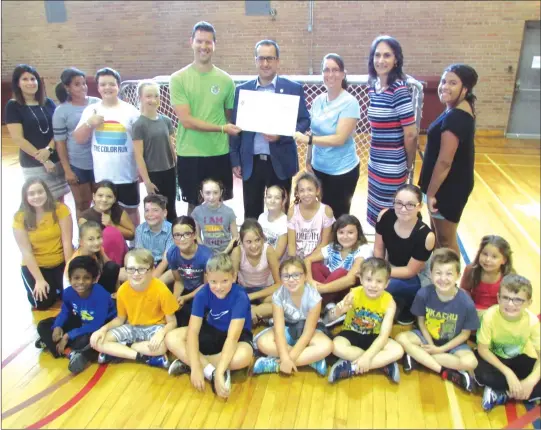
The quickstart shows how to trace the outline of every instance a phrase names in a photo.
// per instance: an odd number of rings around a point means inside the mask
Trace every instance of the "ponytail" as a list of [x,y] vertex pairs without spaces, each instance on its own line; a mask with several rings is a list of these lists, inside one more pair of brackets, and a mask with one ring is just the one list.
[[473,93],[471,90],[468,90],[464,99],[470,104],[472,111],[472,112],[475,117],[475,103],[477,99],[477,98]]
[[55,92],[56,96],[60,103],[64,103],[65,102],[69,99],[69,95],[66,89],[66,88],[62,82],[60,82],[56,85],[55,90]]
[[343,81],[342,79],[341,87],[345,90],[347,90],[348,86],[349,85],[347,81],[347,77],[344,77]]

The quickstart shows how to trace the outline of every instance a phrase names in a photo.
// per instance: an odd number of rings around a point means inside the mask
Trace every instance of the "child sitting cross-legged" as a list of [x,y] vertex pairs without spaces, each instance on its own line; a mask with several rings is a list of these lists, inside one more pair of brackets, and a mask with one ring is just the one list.
[[176,299],[164,283],[158,279],[153,277],[154,260],[151,251],[144,249],[135,249],[127,253],[125,257],[125,266],[128,280],[120,286],[117,292],[117,317],[93,333],[90,340],[92,347],[100,352],[98,363],[104,363],[116,361],[120,358],[135,360],[157,367],[168,367],[169,363],[165,354],[167,350],[164,341],[165,335],[176,327],[176,319],[175,314],[179,306]]
[[332,342],[318,327],[318,321],[321,310],[321,297],[315,288],[306,282],[307,269],[303,260],[298,257],[289,257],[280,264],[280,274],[282,285],[272,296],[272,303],[274,327],[269,327],[258,334],[255,340],[259,351],[268,356],[258,358],[255,363],[253,369],[254,374],[283,372],[288,375],[297,370],[297,366],[309,366],[315,369],[320,376],[326,376],[327,366],[325,359],[332,351],[333,346]]
[[90,337],[93,332],[116,316],[116,310],[110,295],[96,280],[100,273],[98,262],[92,256],[78,256],[71,260],[68,267],[69,286],[64,290],[61,311],[57,317],[44,319],[38,323],[37,330],[40,337],[36,343],[37,346],[47,348],[56,359],[63,356],[69,357],[68,369],[73,373],[79,373],[84,370],[89,362],[97,358],[97,354],[89,347]]
[[532,287],[530,281],[522,276],[514,274],[508,274],[502,279],[497,297],[499,303],[491,307],[483,314],[481,327],[477,334],[477,341],[478,345],[477,356],[479,364],[474,373],[476,381],[481,385],[485,386],[482,403],[483,409],[488,411],[498,405],[503,405],[510,399],[523,400],[532,402],[541,398],[540,367],[540,323],[536,315],[526,308],[531,305]]
[[473,389],[471,373],[476,367],[478,363],[473,352],[466,342],[472,331],[479,328],[479,319],[473,301],[464,290],[457,287],[456,283],[460,275],[460,258],[455,251],[447,248],[440,248],[433,253],[430,265],[431,277],[433,284],[422,288],[418,291],[411,307],[411,312],[417,316],[419,329],[401,333],[395,338],[403,347],[406,353],[404,357],[404,370],[407,374],[419,363],[435,372],[469,392]]
[[400,374],[396,361],[402,357],[404,352],[400,344],[390,338],[396,306],[392,297],[385,289],[389,282],[391,271],[391,265],[385,260],[380,258],[372,257],[364,261],[360,269],[361,286],[352,289],[342,301],[329,312],[329,318],[338,319],[341,315],[346,314],[344,329],[333,339],[334,347],[333,354],[340,358],[332,367],[329,373],[329,382],[334,382],[340,379],[362,374],[374,369],[381,369],[393,382],[398,383],[400,379]]
[[174,361],[169,368],[169,375],[178,375],[190,372],[191,383],[198,391],[204,391],[204,379],[210,380],[213,391],[220,397],[227,398],[231,391],[230,370],[237,370],[248,367],[253,357],[250,302],[244,288],[234,282],[236,275],[230,255],[223,253],[215,255],[208,260],[206,267],[206,277],[208,281],[195,295],[192,305],[192,311],[188,326],[177,329],[168,334],[166,338],[167,348],[180,359]]

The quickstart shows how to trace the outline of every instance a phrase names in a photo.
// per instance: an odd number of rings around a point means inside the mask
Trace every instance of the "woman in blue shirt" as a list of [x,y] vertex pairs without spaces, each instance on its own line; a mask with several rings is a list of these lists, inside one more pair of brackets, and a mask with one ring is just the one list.
[[325,56],[322,63],[322,71],[324,84],[327,92],[320,95],[313,101],[310,114],[311,118],[311,136],[296,132],[295,141],[310,145],[307,158],[307,169],[313,171],[321,181],[323,191],[322,202],[330,206],[336,218],[349,213],[352,199],[359,177],[360,160],[356,152],[356,145],[353,137],[360,114],[360,106],[356,98],[346,91],[347,86],[346,73],[343,60],[339,55],[330,53]]

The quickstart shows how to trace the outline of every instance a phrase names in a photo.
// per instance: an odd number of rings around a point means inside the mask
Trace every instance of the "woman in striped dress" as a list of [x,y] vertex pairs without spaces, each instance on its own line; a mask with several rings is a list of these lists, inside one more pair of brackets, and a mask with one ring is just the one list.
[[375,226],[378,215],[383,208],[393,208],[393,197],[398,187],[406,182],[409,174],[412,170],[415,158],[417,132],[411,95],[406,83],[406,75],[402,72],[403,60],[402,49],[397,40],[389,36],[380,36],[372,43],[368,65],[370,86],[369,91],[370,104],[368,108],[368,117],[371,127],[371,141],[368,166],[368,186],[367,219],[370,226]]

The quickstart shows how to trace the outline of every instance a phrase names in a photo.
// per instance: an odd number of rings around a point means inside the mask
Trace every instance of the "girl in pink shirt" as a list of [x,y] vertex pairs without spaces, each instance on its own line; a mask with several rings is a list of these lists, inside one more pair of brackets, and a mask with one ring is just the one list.
[[301,258],[305,258],[329,243],[332,225],[335,221],[332,209],[321,202],[321,185],[318,178],[313,174],[307,171],[298,174],[296,178],[294,192],[295,197],[294,206],[288,211],[288,255],[292,257],[297,256]]
[[252,304],[251,309],[253,324],[257,324],[260,319],[272,317],[272,294],[280,287],[279,266],[279,260],[276,252],[273,247],[267,244],[261,225],[254,219],[249,218],[244,221],[239,233],[241,242],[240,246],[233,249],[231,256],[234,269],[238,275],[238,283],[244,287]]

